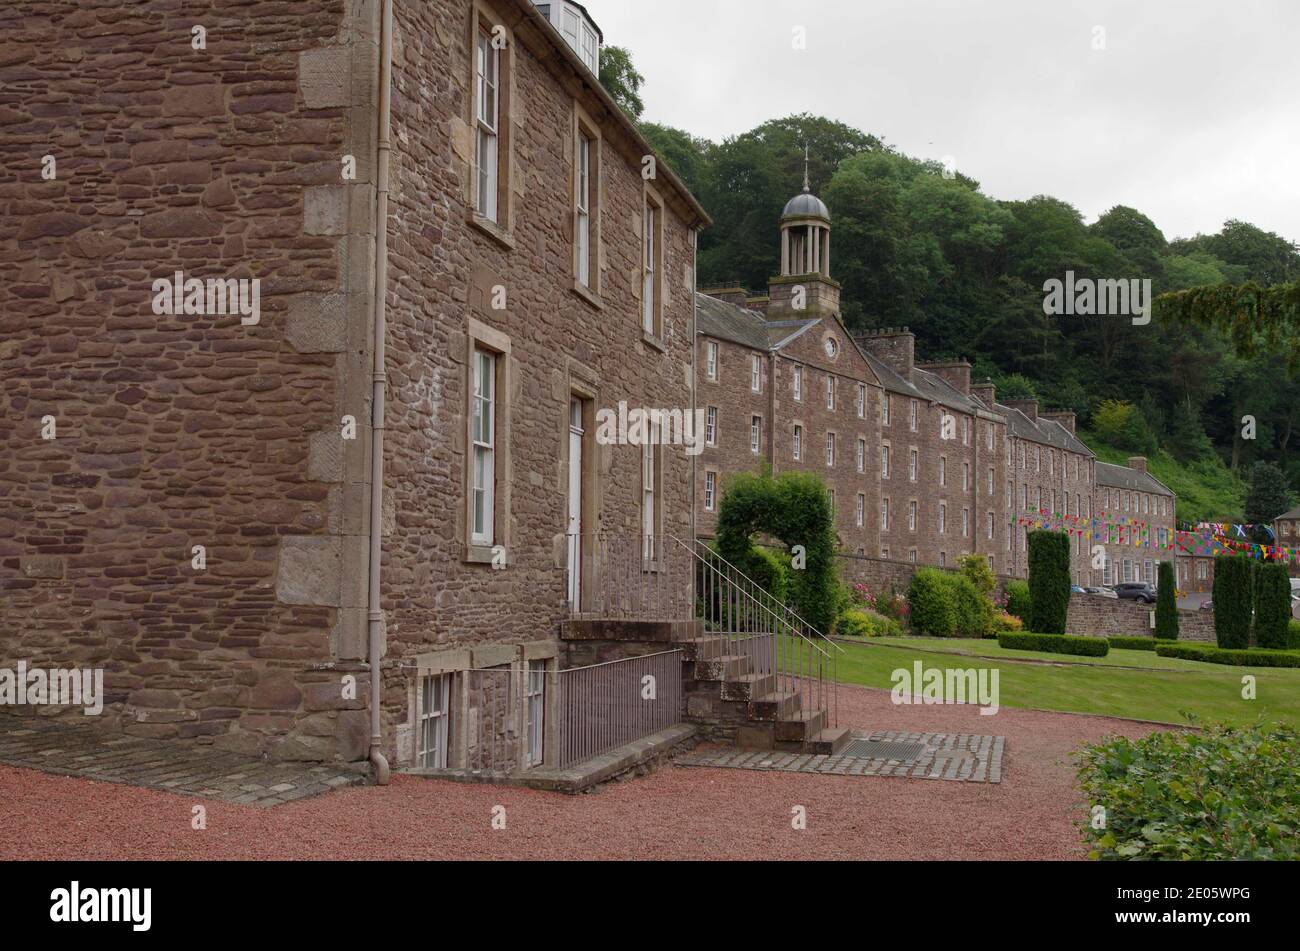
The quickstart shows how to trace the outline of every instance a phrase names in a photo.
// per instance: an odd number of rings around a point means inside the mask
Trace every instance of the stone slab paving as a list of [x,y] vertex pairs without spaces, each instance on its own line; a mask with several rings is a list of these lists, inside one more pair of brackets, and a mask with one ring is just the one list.
[[97,725],[44,718],[0,715],[0,761],[9,765],[127,785],[149,787],[185,795],[263,807],[272,806],[365,782],[365,769],[333,764],[274,762],[206,747],[115,733]]
[[964,782],[1001,783],[1005,738],[1000,736],[940,733],[913,733],[894,731],[878,731],[870,733],[854,733],[853,738],[889,742],[910,742],[924,744],[923,752],[914,760],[875,759],[843,754],[814,754],[787,752],[740,750],[732,748],[697,750],[674,759],[676,766],[726,768],[858,776],[891,776]]

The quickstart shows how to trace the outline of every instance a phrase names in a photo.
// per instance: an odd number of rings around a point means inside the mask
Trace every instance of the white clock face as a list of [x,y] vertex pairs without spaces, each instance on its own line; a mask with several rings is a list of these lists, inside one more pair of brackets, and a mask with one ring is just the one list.
[[834,358],[838,352],[838,344],[834,338],[827,338],[824,345],[825,351],[829,357]]

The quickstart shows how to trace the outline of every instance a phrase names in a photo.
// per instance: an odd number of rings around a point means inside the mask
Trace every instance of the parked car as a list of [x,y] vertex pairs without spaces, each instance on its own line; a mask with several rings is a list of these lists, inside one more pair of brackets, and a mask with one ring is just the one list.
[[1118,599],[1134,600],[1140,603],[1151,604],[1156,601],[1156,589],[1148,582],[1124,582],[1115,586],[1115,592]]
[[1090,594],[1112,599],[1117,598],[1117,594],[1111,589],[1104,587],[1089,587],[1084,590]]
[[1213,611],[1213,605],[1212,600],[1208,598],[1202,602],[1199,607],[1200,611]]
[[1070,589],[1072,594],[1075,593],[1087,593],[1085,588],[1081,586],[1076,584],[1072,584]]

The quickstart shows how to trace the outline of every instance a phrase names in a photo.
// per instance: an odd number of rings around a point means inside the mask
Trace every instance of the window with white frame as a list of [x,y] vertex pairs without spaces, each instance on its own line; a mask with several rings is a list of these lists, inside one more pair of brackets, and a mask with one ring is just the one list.
[[946,456],[939,456],[939,484],[941,487],[946,486]]
[[759,355],[752,355],[751,360],[751,391],[756,392],[761,392],[761,361]]
[[475,166],[477,170],[477,181],[475,210],[481,216],[494,222],[498,220],[499,161],[498,156],[500,51],[494,47],[492,34],[481,25],[477,34],[475,79],[476,83],[475,108],[476,137]]
[[987,495],[992,496],[994,495],[995,471],[991,466],[987,471]]
[[[591,197],[593,193],[593,169],[595,141],[579,127],[577,139],[577,149],[575,201],[575,256],[578,282],[585,287],[591,287],[593,249],[591,238]],[[651,230],[647,228],[647,240],[653,240]]]
[[970,514],[969,509],[963,509],[962,518],[962,533],[963,537],[969,537],[970,531]]
[[1035,445],[1035,472],[1041,472],[1041,447]]
[[658,473],[660,451],[659,442],[659,420],[651,420],[650,431],[646,444],[642,447],[643,495],[642,514],[643,556],[648,560],[657,559],[659,550],[658,541],[659,514]]
[[947,563],[947,556],[946,552],[940,552],[939,557],[939,563],[940,567],[946,567]]
[[417,752],[419,765],[424,768],[443,769],[448,767],[450,708],[450,699],[453,675],[449,673],[422,676],[420,680],[419,747]]
[[890,479],[890,446],[887,444],[882,444],[881,449],[881,471],[882,479]]
[[962,437],[963,445],[970,446],[971,426],[971,421],[969,416],[962,416]]
[[883,393],[881,403],[881,417],[882,425],[887,426],[891,426],[891,396],[887,393]]
[[662,297],[661,288],[663,268],[662,229],[663,210],[648,190],[645,194],[643,256],[643,331],[654,337],[662,337]]
[[967,462],[963,462],[962,469],[962,487],[963,491],[969,491],[970,487],[970,464]]
[[[890,527],[890,500],[887,498],[883,498],[881,504],[881,509],[880,524],[881,530],[888,530]],[[886,548],[886,552],[882,557],[888,557]]]
[[910,501],[908,515],[908,530],[914,532],[917,527],[918,503],[915,501]]
[[938,531],[941,535],[946,533],[946,504],[940,504],[938,508]]
[[530,767],[541,765],[544,753],[544,741],[546,661],[542,659],[530,659],[527,663],[527,672],[525,706],[525,730],[526,744],[525,755],[526,765]]
[[826,466],[833,467],[835,463],[835,433],[828,433],[826,440]]
[[761,436],[761,417],[757,416],[751,416],[751,451],[756,454],[760,452]]
[[710,471],[706,471],[705,475],[704,506],[706,511],[713,511],[715,506],[716,490],[717,473]]
[[802,398],[802,390],[803,370],[802,366],[797,365],[793,367],[793,399],[800,402]]
[[916,482],[918,478],[919,460],[918,450],[912,449],[909,454],[909,481]]
[[912,564],[917,564],[918,554],[916,549],[909,549],[909,559]]
[[831,410],[835,410],[835,379],[832,375],[828,375],[826,379],[826,401],[827,409]]
[[909,430],[914,431],[918,430],[919,414],[919,404],[917,400],[911,400],[909,410]]
[[857,388],[857,398],[856,409],[858,418],[865,418],[866,412],[866,388],[865,384],[858,383]]
[[864,527],[865,509],[865,495],[861,493],[857,494],[856,509],[856,527]]
[[473,361],[471,406],[472,456],[472,520],[471,541],[478,545],[493,545],[495,540],[496,436],[496,392],[497,354],[476,347]]
[[802,426],[796,424],[793,429],[793,458],[797,461],[801,459],[802,443]]
[[857,442],[856,467],[859,473],[865,472],[866,440],[860,438]]
[[986,448],[991,451],[995,449],[995,433],[993,425],[990,424],[986,426]]
[[706,411],[706,445],[711,446],[717,446],[718,424],[718,407],[709,406]]
[[717,380],[718,376],[718,347],[717,342],[709,341],[706,344],[706,371],[708,379],[713,380]]
[[993,540],[995,536],[995,518],[994,513],[990,512],[987,515],[987,537],[989,540]]

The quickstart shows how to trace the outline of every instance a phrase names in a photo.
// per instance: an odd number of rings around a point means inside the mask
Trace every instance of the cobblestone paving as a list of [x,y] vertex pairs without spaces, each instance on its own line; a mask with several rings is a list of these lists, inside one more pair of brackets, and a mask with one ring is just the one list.
[[1004,736],[940,733],[910,733],[895,731],[879,731],[871,733],[853,733],[854,738],[890,742],[911,742],[924,744],[924,750],[917,759],[906,761],[864,758],[840,753],[835,755],[741,750],[729,748],[698,750],[677,758],[674,763],[679,766],[747,769],[857,776],[893,776],[966,782],[1001,783]]
[[204,747],[125,735],[91,725],[62,723],[48,718],[0,715],[0,761],[9,765],[127,785],[150,787],[181,794],[257,806],[271,806],[362,783],[365,773],[337,765],[273,762]]

